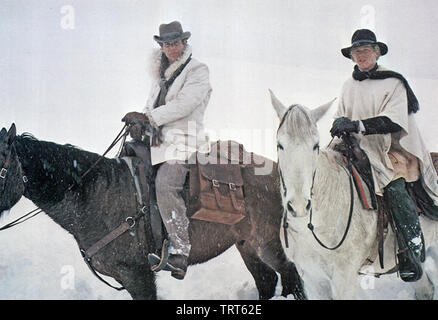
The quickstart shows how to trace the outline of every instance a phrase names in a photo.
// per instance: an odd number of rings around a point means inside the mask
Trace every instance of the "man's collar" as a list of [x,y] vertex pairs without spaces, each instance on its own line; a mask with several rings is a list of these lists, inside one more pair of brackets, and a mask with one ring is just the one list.
[[168,80],[172,75],[180,66],[184,64],[191,55],[192,54],[192,50],[190,46],[187,44],[185,49],[181,56],[167,68],[164,74],[166,80]]

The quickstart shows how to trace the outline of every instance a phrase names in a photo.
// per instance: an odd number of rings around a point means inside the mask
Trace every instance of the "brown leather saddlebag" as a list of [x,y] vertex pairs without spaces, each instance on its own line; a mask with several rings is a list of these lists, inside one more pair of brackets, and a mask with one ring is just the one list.
[[230,225],[236,224],[245,217],[245,204],[243,190],[243,181],[241,173],[241,167],[237,164],[201,164],[198,162],[190,169],[190,211],[195,213],[190,218]]

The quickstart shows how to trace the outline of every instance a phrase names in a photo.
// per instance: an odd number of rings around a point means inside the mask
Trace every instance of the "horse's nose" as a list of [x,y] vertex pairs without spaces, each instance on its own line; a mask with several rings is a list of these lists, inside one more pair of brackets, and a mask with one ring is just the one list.
[[304,200],[300,202],[289,200],[286,205],[287,212],[291,214],[294,218],[299,217],[304,217],[308,215],[311,210],[312,204],[310,199],[302,199]]

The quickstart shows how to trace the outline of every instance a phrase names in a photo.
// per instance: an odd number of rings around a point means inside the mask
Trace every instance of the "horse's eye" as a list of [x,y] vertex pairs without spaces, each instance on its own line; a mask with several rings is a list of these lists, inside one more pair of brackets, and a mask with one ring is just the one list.
[[319,143],[316,143],[313,148],[314,152],[316,150],[319,150]]
[[279,143],[278,142],[277,147],[278,149],[283,150],[284,150],[283,146]]

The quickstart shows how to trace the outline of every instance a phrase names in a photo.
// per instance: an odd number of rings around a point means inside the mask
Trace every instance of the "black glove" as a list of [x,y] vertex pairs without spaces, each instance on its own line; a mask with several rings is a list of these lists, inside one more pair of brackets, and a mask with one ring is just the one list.
[[143,135],[145,134],[145,130],[143,126],[144,125],[136,124],[135,125],[131,125],[129,128],[129,132],[130,136],[133,140],[140,141],[142,141]]
[[359,121],[352,121],[349,119],[345,117],[341,117],[334,120],[332,127],[330,130],[331,136],[334,137],[334,136],[341,137],[343,133],[348,133],[352,132],[357,133],[359,132]]

